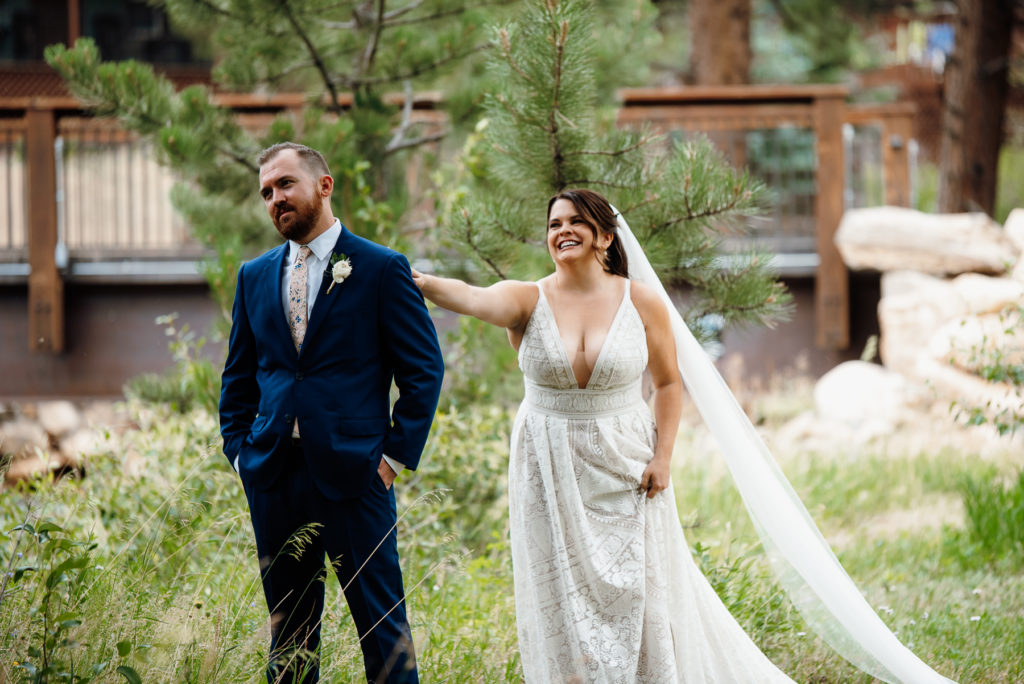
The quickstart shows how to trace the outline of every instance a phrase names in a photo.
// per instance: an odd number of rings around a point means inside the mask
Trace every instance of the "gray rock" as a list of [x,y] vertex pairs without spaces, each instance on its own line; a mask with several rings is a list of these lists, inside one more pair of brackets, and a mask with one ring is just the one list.
[[813,388],[816,414],[827,421],[842,423],[858,431],[858,440],[865,440],[875,436],[891,432],[899,423],[906,410],[909,398],[907,383],[902,376],[879,365],[862,361],[849,361],[838,365],[822,376]]
[[970,314],[977,314],[996,313],[1002,311],[1007,305],[1024,305],[1024,282],[1004,277],[993,277],[971,273],[960,275],[952,280],[951,284],[956,292],[965,303]]
[[60,438],[76,430],[81,424],[81,414],[70,401],[41,401],[37,406],[38,420],[43,429],[49,434],[56,438]]
[[1007,237],[1002,227],[983,213],[951,214],[929,214],[899,207],[875,207],[846,210],[835,237],[835,242],[846,265],[853,270],[874,270],[883,272],[907,269],[935,275],[953,275],[970,272],[1002,274],[1016,261],[1019,251]]
[[920,273],[900,271],[883,274],[881,282],[882,298],[878,306],[878,316],[881,334],[879,344],[880,357],[887,368],[911,377],[916,377],[917,359],[920,353],[928,344],[935,332],[950,320],[967,316],[968,305],[949,281]]
[[33,421],[23,418],[18,418],[0,425],[0,452],[13,455],[17,459],[32,453],[37,449],[47,449],[49,442],[48,437],[40,425]]

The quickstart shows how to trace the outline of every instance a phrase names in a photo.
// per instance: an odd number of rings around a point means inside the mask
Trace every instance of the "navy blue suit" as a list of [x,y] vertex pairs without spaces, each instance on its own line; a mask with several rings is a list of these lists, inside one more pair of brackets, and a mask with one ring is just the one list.
[[[385,487],[377,471],[383,453],[415,470],[433,420],[443,376],[443,363],[434,327],[404,256],[343,230],[333,252],[348,256],[353,273],[329,292],[329,266],[310,315],[301,353],[296,352],[282,304],[281,275],[289,247],[288,242],[245,264],[239,272],[227,359],[222,378],[220,416],[225,455],[232,464],[235,458],[249,504],[271,620],[272,646],[269,681],[317,681],[317,660],[289,664],[284,654],[297,648],[316,652],[323,599],[323,559],[326,552],[336,571],[360,635],[368,679],[386,681],[416,681],[397,552],[394,492]],[[290,539],[298,529],[315,523],[313,538],[301,554],[291,554]],[[392,380],[399,390],[399,399],[390,407]],[[292,440],[293,425],[297,419],[301,440]]]

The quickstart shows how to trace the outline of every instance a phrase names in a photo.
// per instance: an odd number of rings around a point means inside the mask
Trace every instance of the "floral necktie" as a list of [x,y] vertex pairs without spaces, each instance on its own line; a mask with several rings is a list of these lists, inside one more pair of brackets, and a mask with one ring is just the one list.
[[288,299],[289,307],[289,324],[293,340],[297,351],[301,351],[303,341],[307,326],[308,310],[307,301],[308,279],[306,261],[312,250],[304,245],[299,248],[298,256],[290,274]]

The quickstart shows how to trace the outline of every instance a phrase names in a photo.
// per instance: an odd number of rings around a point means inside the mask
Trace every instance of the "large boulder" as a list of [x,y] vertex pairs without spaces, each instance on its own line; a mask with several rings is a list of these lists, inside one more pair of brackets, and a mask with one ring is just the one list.
[[1020,282],[1024,282],[1024,209],[1017,208],[1010,213],[1004,225],[1004,231],[1007,237],[1014,245],[1018,249],[1019,255],[1015,265],[1010,273],[1010,277],[1015,280]]
[[907,406],[911,399],[908,384],[902,376],[879,365],[862,361],[850,361],[840,364],[823,375],[816,384],[814,390],[815,409],[818,416],[828,421],[844,424],[856,430],[860,441],[891,432],[905,415]]
[[950,281],[911,271],[895,271],[883,274],[881,281],[882,297],[878,306],[878,315],[880,330],[879,352],[885,367],[912,377],[916,376],[917,360],[921,350],[926,348],[934,333],[948,321],[968,315],[968,305]]
[[102,441],[96,430],[91,428],[81,428],[61,438],[58,447],[60,452],[66,463],[75,467],[81,467],[85,459],[96,454],[100,449]]
[[846,265],[853,270],[874,270],[878,271],[911,270],[936,275],[953,275],[970,272],[1002,274],[1016,261],[1020,250],[1007,237],[1002,227],[983,213],[951,214],[929,214],[901,207],[876,207],[846,210],[835,236],[835,242]]
[[47,401],[37,404],[38,420],[43,429],[50,435],[58,439],[78,429],[81,424],[81,415],[70,401]]
[[0,424],[0,453],[13,455],[15,459],[27,456],[38,449],[43,450],[47,449],[49,442],[47,435],[39,424],[31,420],[22,417]]
[[1004,232],[1009,241],[1014,245],[1019,254],[1024,254],[1024,208],[1016,208],[1010,212],[1004,225]]
[[927,353],[933,359],[953,366],[961,370],[977,375],[985,364],[996,355],[1007,365],[1024,365],[1024,328],[1015,324],[1016,320],[997,313],[990,313],[950,321],[936,331],[927,345]]
[[1004,410],[1015,413],[1024,412],[1024,398],[1008,383],[986,381],[974,374],[960,369],[950,363],[934,359],[929,353],[921,353],[917,371],[920,376],[926,378],[940,406],[953,406],[953,414],[957,413],[959,408],[984,407],[987,413],[994,414]]
[[1011,278],[993,277],[972,273],[959,275],[950,282],[953,288],[966,305],[968,313],[974,315],[992,313],[998,313],[1008,306],[1015,305],[1024,305],[1024,282],[1018,281]]

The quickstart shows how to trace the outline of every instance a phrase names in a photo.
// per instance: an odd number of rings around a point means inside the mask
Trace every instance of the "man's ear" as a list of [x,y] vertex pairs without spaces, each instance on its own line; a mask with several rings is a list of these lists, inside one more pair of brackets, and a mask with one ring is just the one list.
[[330,196],[333,190],[333,178],[328,175],[320,176],[319,183],[320,193],[322,197],[326,197]]

